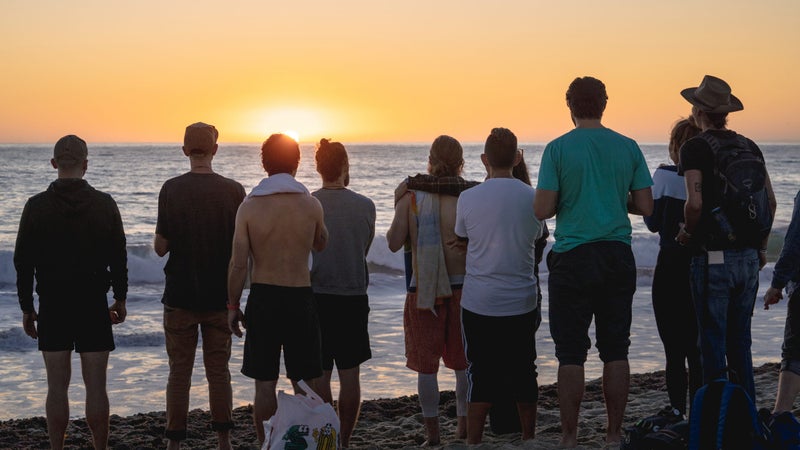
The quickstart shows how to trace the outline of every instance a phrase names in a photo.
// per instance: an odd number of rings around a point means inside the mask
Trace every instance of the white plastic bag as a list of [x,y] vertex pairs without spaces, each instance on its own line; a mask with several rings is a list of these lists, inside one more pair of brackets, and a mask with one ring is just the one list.
[[263,423],[265,431],[265,440],[261,450],[335,450],[340,448],[340,421],[335,411],[331,405],[323,401],[302,379],[297,385],[307,394],[290,395],[280,390],[277,395],[277,410],[274,416]]

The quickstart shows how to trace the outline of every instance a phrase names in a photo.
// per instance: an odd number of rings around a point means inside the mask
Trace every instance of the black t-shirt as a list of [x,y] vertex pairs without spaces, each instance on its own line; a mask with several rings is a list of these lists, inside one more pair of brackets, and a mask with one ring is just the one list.
[[156,232],[169,241],[169,258],[165,268],[166,280],[162,303],[174,307],[200,311],[225,310],[227,299],[227,270],[230,259],[236,212],[245,195],[243,187],[237,182],[216,174],[203,174],[190,172],[164,182],[159,197],[159,206]]
[[[760,238],[755,238],[750,242],[739,240],[733,244],[716,233],[717,227],[710,211],[721,204],[721,194],[719,178],[714,174],[715,160],[713,152],[709,144],[702,137],[694,137],[683,144],[680,150],[680,162],[678,174],[683,175],[688,170],[700,170],[702,177],[702,210],[701,217],[693,234],[692,242],[698,245],[704,245],[707,250],[717,250],[748,247],[758,248],[760,244]],[[711,130],[705,131],[721,140],[730,140],[738,136],[736,132],[729,130]],[[763,154],[757,145],[750,139],[746,139],[748,146],[763,162]]]

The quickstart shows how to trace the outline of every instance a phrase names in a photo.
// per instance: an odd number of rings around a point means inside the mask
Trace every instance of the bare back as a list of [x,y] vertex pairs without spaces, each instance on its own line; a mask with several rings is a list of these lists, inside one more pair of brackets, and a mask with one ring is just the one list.
[[[245,243],[240,238],[246,239],[252,260],[251,282],[293,287],[310,286],[310,279],[308,261],[311,250],[324,248],[327,238],[327,231],[324,225],[322,208],[318,200],[309,195],[296,193],[249,197],[242,203],[237,218],[237,235],[234,239],[234,245]],[[241,228],[242,232],[247,236],[239,236]]]
[[444,244],[457,238],[454,230],[455,228],[457,197],[446,195],[440,195],[440,226],[441,238],[443,245],[444,255],[448,273],[450,275],[462,275],[466,273],[465,267],[466,255],[467,254]]

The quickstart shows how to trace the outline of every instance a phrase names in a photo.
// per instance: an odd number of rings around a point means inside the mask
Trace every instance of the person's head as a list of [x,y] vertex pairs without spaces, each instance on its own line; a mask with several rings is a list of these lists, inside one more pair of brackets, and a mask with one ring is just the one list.
[[321,176],[324,182],[335,182],[344,174],[344,186],[349,185],[349,166],[348,155],[344,146],[338,142],[332,142],[327,139],[321,139],[317,146],[315,155],[316,165],[316,170]]
[[517,161],[518,152],[517,147],[517,139],[513,132],[505,128],[493,128],[486,140],[484,150],[485,161],[491,168],[498,169],[512,169]]
[[429,153],[429,160],[428,171],[430,175],[439,176],[458,176],[463,168],[464,163],[462,146],[455,138],[445,135],[441,135],[435,139],[431,146]]
[[64,178],[81,178],[84,174],[87,168],[88,149],[85,141],[79,137],[74,135],[68,135],[59,139],[54,147],[53,157],[51,161],[52,166],[58,170],[59,177]]
[[265,170],[270,176],[282,173],[295,174],[300,160],[300,153],[299,144],[293,139],[287,135],[278,133],[272,135],[262,144],[261,153],[262,164]]
[[705,75],[699,86],[682,89],[681,94],[693,107],[691,112],[700,128],[724,128],[727,124],[727,113],[743,110],[743,104],[737,97],[732,94],[731,87],[723,80],[715,76]]
[[197,122],[186,127],[184,136],[183,153],[192,158],[200,158],[209,156],[213,156],[216,152],[218,147],[217,142],[218,136],[218,132],[214,126],[201,122]]
[[605,86],[600,80],[588,76],[575,78],[570,85],[566,93],[566,101],[572,115],[575,119],[601,119],[607,104],[608,97]]
[[513,166],[512,172],[512,176],[517,179],[529,185],[532,185],[527,165],[524,159],[523,153],[520,148],[520,155],[519,162]]
[[676,165],[679,164],[679,150],[684,143],[690,139],[698,135],[701,131],[699,127],[696,124],[693,117],[689,117],[676,122],[671,131],[668,149],[670,158]]

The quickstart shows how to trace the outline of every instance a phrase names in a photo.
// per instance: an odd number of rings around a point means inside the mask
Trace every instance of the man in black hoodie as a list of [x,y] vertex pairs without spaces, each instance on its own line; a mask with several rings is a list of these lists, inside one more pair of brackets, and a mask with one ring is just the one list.
[[[48,389],[46,404],[47,427],[51,448],[62,449],[69,416],[68,390],[71,374],[71,353],[73,349],[80,354],[83,380],[86,388],[86,419],[92,432],[94,448],[107,448],[109,424],[109,405],[106,387],[106,374],[109,352],[115,348],[111,325],[124,321],[126,316],[127,270],[126,240],[119,211],[112,197],[94,189],[82,178],[88,166],[86,142],[74,135],[67,135],[56,143],[51,164],[58,172],[58,179],[50,184],[48,190],[29,198],[23,210],[14,254],[19,302],[23,313],[23,326],[25,333],[38,341],[38,348],[42,352],[46,368]],[[39,300],[39,312],[33,307],[34,276]],[[107,301],[109,287],[113,288],[114,302],[109,308]]]

